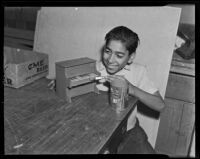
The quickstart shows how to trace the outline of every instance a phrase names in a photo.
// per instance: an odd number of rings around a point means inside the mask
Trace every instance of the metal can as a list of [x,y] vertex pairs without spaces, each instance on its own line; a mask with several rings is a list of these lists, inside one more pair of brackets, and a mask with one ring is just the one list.
[[124,110],[126,107],[128,99],[128,87],[126,83],[125,79],[118,77],[120,76],[115,76],[115,79],[110,82],[110,103],[113,108],[117,110],[115,111],[118,112],[118,113]]

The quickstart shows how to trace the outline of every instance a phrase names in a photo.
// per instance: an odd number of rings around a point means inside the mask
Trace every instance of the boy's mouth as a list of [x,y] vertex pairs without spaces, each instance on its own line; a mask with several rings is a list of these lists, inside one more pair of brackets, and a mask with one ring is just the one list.
[[115,65],[109,65],[108,63],[107,68],[110,69],[114,69],[118,67]]
[[116,65],[107,65],[107,71],[112,74],[116,72],[118,70],[118,66]]
[[104,61],[104,63],[106,66],[107,71],[111,73],[112,71],[112,73],[116,71],[118,69],[118,65],[116,64],[112,64],[107,61]]

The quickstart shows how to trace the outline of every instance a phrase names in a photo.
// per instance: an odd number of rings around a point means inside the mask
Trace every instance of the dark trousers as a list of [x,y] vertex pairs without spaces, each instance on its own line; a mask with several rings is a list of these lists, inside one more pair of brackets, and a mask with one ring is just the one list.
[[119,145],[117,152],[117,154],[155,154],[155,152],[153,148],[148,141],[148,138],[144,130],[140,127],[138,119],[137,120],[135,126],[135,127],[130,130],[126,132],[123,138],[121,143]]

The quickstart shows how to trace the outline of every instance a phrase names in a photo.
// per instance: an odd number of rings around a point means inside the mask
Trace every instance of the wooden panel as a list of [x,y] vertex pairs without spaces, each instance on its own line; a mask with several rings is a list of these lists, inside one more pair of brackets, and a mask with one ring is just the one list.
[[[27,30],[31,30],[35,31],[36,22],[32,22],[29,21],[25,22],[26,31]],[[36,20],[35,19],[35,21],[36,21]]]
[[[4,45],[6,46],[10,46],[12,47],[25,49],[32,50],[33,46],[34,36],[34,31],[27,30],[23,30],[21,26],[21,29],[12,28],[8,27],[4,27]],[[19,21],[18,23],[20,23]]]
[[173,59],[171,65],[170,71],[176,73],[178,73],[186,75],[195,76],[195,59],[186,60],[184,59],[175,52],[173,54]]
[[176,151],[176,155],[179,156],[186,156],[188,153],[190,144],[192,137],[192,133],[194,128],[195,116],[195,105],[190,103],[185,103],[184,105],[182,117],[180,128],[181,129],[177,132],[179,135],[177,143]]
[[57,96],[62,97],[60,98],[64,99],[66,98],[66,94],[68,89],[67,88],[67,82],[68,82],[65,76],[64,71],[65,71],[64,68],[60,67],[59,68],[56,64],[56,92]]
[[16,43],[12,43],[11,41],[11,43],[7,42],[3,44],[5,45],[3,46],[6,46],[14,48],[18,48],[28,50],[32,50],[32,46],[28,46],[23,44]]
[[[19,9],[19,7],[5,7],[4,14],[4,18],[7,19],[12,19],[12,20],[16,19],[16,10],[20,10]],[[18,12],[19,12],[20,11],[18,11]]]
[[36,21],[37,15],[37,11],[41,8],[39,7],[5,7],[4,16],[4,26],[7,26],[12,28],[16,28],[28,30],[33,30],[34,32],[35,28]]
[[80,75],[87,74],[95,72],[95,63],[89,63],[87,64],[82,65],[66,68],[65,70],[66,76],[67,78],[74,77]]
[[18,13],[19,11],[20,13],[19,7],[5,7],[4,13],[4,17],[5,25],[11,27],[15,28],[16,26],[16,16]]
[[168,80],[168,82],[166,92],[166,97],[176,99],[183,100],[183,101],[195,103],[195,78],[193,77],[187,76],[176,74],[170,73]]
[[37,11],[42,7],[22,7],[21,6],[22,10],[23,21],[27,22],[27,21],[36,23],[37,13]]
[[8,37],[4,37],[4,45],[7,46],[12,45],[17,46],[14,48],[21,48],[22,47],[31,48],[32,51],[33,45],[33,41],[31,40],[27,40],[16,38]]
[[81,64],[94,63],[95,63],[95,60],[85,57],[83,58],[79,58],[70,60],[60,61],[61,62],[56,62],[56,65],[67,68],[70,67],[76,66],[80,66]]
[[4,26],[9,27],[17,28],[16,27],[16,20],[14,19],[4,19]]
[[4,86],[4,119],[5,141],[5,154],[75,154],[79,153],[84,154],[90,154],[99,153],[103,147],[111,137],[113,133],[117,130],[122,120],[127,117],[130,110],[134,108],[133,105],[137,103],[137,99],[133,97],[130,98],[129,105],[125,111],[120,114],[118,114],[112,109],[108,103],[108,97],[106,92],[101,92],[101,94],[89,93],[73,98],[71,104],[67,103],[55,96],[55,92],[50,90],[47,86],[49,80],[45,79],[41,79],[29,85],[19,89],[12,89]]
[[[96,76],[100,74],[100,73],[96,71],[95,60],[88,58],[84,57],[86,58],[79,58],[71,60],[67,60],[59,62],[56,63],[56,73],[56,83],[58,83],[58,85],[56,87],[56,91],[58,91],[58,95],[63,98],[69,100],[67,101],[71,102],[71,97],[91,92],[98,92],[96,87],[94,87],[95,83],[93,79],[91,82],[90,78],[92,74],[95,75],[96,73]],[[59,94],[64,90],[67,91],[63,94]],[[65,85],[61,85],[64,81]],[[58,75],[61,74],[63,75]],[[61,89],[63,90],[58,90]]]
[[159,153],[163,153],[174,157],[180,156],[185,157],[188,155],[190,143],[191,142],[192,132],[194,128],[195,116],[195,105],[190,103],[185,103],[187,102],[167,98],[165,101],[167,106],[163,113],[161,113],[160,119],[160,123],[157,140],[156,145],[156,149]]
[[170,69],[170,72],[174,73],[178,73],[192,76],[195,76],[195,69],[188,68],[186,67],[182,67],[174,66],[172,65]]
[[122,138],[125,133],[127,129],[127,124],[128,116],[124,119],[123,120],[116,131],[113,133],[111,137],[101,150],[100,153],[101,154],[109,153],[111,154],[115,154],[117,153],[117,149],[119,145],[119,144],[122,140]]
[[34,38],[34,31],[25,30],[21,29],[17,29],[8,27],[4,27],[4,36],[13,37],[23,39],[32,40],[33,42]]
[[95,83],[93,82],[94,83],[89,83],[75,87],[74,88],[70,90],[70,93],[71,97],[77,96],[83,94],[90,92],[93,92],[94,91]]
[[183,106],[183,102],[176,100],[170,99],[166,98],[168,99],[165,99],[166,106],[165,110],[161,113],[160,118],[160,122],[159,126],[157,139],[156,144],[156,150],[160,153],[164,153],[170,155],[171,155],[175,154],[176,150],[177,143],[178,139],[178,135],[177,133],[179,130],[181,119]]

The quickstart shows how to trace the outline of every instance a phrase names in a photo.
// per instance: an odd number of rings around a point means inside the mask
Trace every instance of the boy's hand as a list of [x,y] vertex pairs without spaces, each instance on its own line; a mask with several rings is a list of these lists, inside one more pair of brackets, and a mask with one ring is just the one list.
[[108,75],[107,77],[106,75],[106,79],[105,77],[106,81],[111,82],[115,80],[116,79],[121,79],[126,82],[128,82],[124,76],[116,75]]
[[55,90],[56,88],[56,80],[55,79],[51,80],[51,81],[48,85],[48,86],[51,90]]
[[123,76],[117,75],[113,75],[115,76],[107,76],[106,79],[108,82],[112,82],[116,77],[121,79],[125,81],[127,88],[128,86],[128,91],[130,95],[134,95],[134,90],[135,86],[134,86]]

